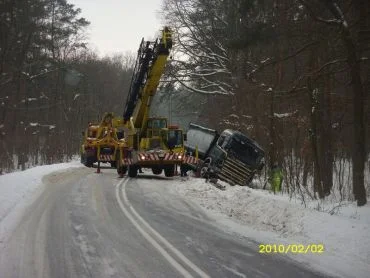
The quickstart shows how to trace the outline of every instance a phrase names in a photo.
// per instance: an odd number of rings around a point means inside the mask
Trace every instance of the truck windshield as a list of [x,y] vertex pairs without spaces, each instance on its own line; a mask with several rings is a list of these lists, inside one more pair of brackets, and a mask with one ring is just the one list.
[[166,119],[150,119],[149,121],[148,119],[147,127],[150,128],[156,129],[165,128],[167,127],[167,124]]
[[261,158],[261,154],[259,150],[256,147],[249,143],[241,140],[237,138],[233,138],[230,145],[230,151],[234,157],[235,157],[241,161],[251,166],[258,167]]

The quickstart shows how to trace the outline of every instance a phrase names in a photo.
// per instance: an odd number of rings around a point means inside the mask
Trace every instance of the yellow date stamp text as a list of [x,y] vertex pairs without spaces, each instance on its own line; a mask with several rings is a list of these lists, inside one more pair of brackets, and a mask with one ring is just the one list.
[[281,253],[285,254],[289,253],[298,254],[307,254],[309,253],[320,254],[324,252],[324,245],[322,244],[305,244],[307,245],[301,244],[260,244],[259,247],[259,253],[269,254],[276,253]]

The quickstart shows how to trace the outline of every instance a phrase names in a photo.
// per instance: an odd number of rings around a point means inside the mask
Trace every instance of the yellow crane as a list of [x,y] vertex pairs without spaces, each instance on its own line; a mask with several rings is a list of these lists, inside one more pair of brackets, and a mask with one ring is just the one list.
[[152,100],[157,91],[160,79],[164,72],[165,68],[172,46],[172,34],[169,28],[165,27],[162,31],[162,36],[154,41],[141,41],[126,103],[123,115],[123,124],[129,132],[125,135],[126,141],[125,147],[120,148],[120,154],[117,163],[117,170],[119,174],[123,174],[128,170],[129,177],[136,177],[140,168],[151,168],[154,174],[161,174],[163,170],[166,176],[170,177],[174,175],[176,167],[187,161],[190,157],[185,154],[184,147],[184,134],[182,129],[174,125],[169,125],[166,118],[160,117],[149,117]]
[[83,142],[81,146],[81,163],[88,167],[92,167],[94,162],[109,162],[112,167],[116,167],[118,154],[126,147],[126,142],[123,137],[123,120],[117,117],[115,117],[113,113],[105,113],[100,123],[90,123],[87,128],[83,133]]

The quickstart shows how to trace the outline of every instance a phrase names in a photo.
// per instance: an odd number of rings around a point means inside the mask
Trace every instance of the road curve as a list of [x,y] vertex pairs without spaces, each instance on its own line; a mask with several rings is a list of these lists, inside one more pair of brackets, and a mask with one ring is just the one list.
[[280,256],[258,254],[255,242],[245,239],[235,238],[218,229],[212,220],[197,206],[170,192],[171,179],[149,175],[143,176],[136,179],[118,179],[113,170],[104,170],[102,174],[96,174],[86,167],[50,174],[43,179],[45,187],[43,192],[24,214],[22,219],[0,251],[0,277],[121,277],[323,277],[319,274],[312,272]]

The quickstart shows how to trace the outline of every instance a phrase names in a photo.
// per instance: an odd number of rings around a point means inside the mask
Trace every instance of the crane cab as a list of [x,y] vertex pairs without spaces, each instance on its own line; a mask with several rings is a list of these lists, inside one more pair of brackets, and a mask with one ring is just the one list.
[[163,145],[161,139],[160,133],[163,128],[167,128],[167,120],[166,118],[158,117],[147,118],[146,127],[142,132],[141,138],[140,141],[140,150],[147,150],[162,149]]
[[178,127],[179,126],[172,125],[167,128],[168,129],[163,129],[161,132],[161,137],[164,144],[167,150],[168,149],[176,153],[183,152],[184,148],[184,137],[183,130]]
[[148,119],[145,131],[145,135],[141,137],[140,144],[140,150],[156,150],[154,149],[170,150],[176,152],[183,151],[184,142],[183,137],[184,137],[182,129],[175,125],[167,125],[167,119],[160,117],[153,117]]

